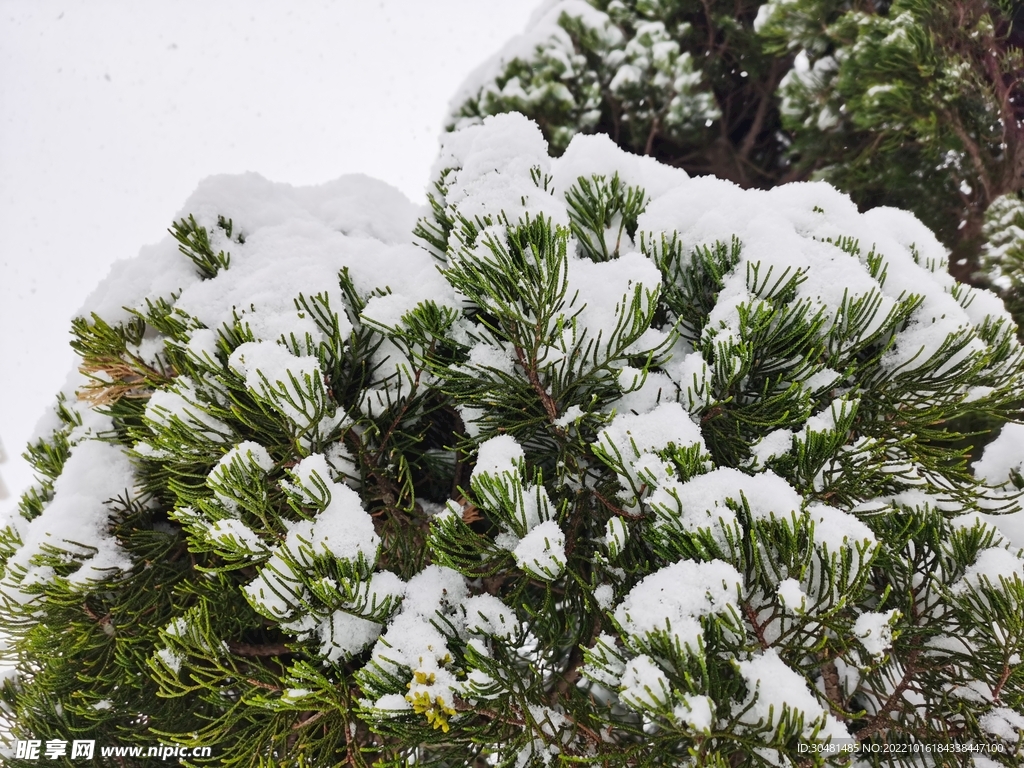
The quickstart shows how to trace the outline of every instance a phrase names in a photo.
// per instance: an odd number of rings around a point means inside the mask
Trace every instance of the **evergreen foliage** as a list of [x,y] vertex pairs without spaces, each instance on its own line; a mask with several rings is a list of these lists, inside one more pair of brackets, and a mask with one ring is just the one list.
[[[14,737],[150,746],[159,740],[216,747],[209,764],[235,766],[850,765],[850,756],[813,751],[828,744],[901,745],[907,751],[861,752],[862,765],[963,765],[965,746],[999,745],[974,765],[1020,765],[1024,731],[1024,560],[995,527],[993,514],[1018,509],[1011,476],[976,479],[967,468],[958,419],[1015,416],[1024,369],[1015,326],[993,294],[955,282],[937,239],[910,215],[890,210],[859,214],[851,200],[820,183],[751,192],[624,153],[603,137],[577,136],[554,162],[536,124],[508,114],[447,136],[428,215],[416,227],[420,247],[401,242],[404,205],[359,178],[330,191],[277,188],[251,176],[210,182],[188,205],[165,244],[110,279],[92,314],[72,327],[83,373],[79,392],[60,396],[52,433],[28,449],[39,479],[0,535],[0,621],[16,671],[1,692]],[[151,759],[119,757],[107,764],[149,766]]]
[[517,110],[537,120],[556,153],[577,133],[606,132],[622,147],[683,168],[694,175],[710,173],[748,187],[767,188],[791,180],[826,179],[850,195],[863,208],[886,204],[912,210],[955,252],[951,267],[961,280],[984,280],[978,270],[984,213],[995,200],[1024,186],[1024,9],[1011,0],[884,0],[549,0],[535,16],[529,29],[473,75],[451,106],[451,127],[478,122],[483,116]]
[[984,229],[986,243],[983,253],[983,263],[988,271],[990,280],[1006,298],[1007,307],[1015,317],[1021,317],[1024,312],[1024,192],[1016,195],[1005,195],[997,199],[987,211]]

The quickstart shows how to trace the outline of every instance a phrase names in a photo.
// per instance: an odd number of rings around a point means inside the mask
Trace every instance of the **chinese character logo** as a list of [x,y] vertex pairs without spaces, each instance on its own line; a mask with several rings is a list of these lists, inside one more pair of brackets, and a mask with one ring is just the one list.
[[92,759],[94,754],[95,740],[75,740],[72,744],[72,751],[70,757],[73,759],[81,758],[86,759]]

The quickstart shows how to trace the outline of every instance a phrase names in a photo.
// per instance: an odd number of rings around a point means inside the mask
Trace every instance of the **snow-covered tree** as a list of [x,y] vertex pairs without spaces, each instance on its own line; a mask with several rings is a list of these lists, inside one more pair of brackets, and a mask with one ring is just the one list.
[[765,55],[753,26],[761,3],[755,0],[692,2],[685,0],[546,0],[535,13],[525,31],[474,72],[451,102],[450,128],[477,123],[485,116],[514,110],[528,115],[540,125],[555,154],[561,154],[575,134],[605,133],[631,152],[650,155],[695,174],[713,174],[748,187],[772,187],[786,174],[774,93],[786,71],[785,62]]
[[699,174],[711,173],[749,187],[767,187],[795,179],[824,178],[852,196],[859,206],[892,205],[912,210],[955,252],[951,268],[960,279],[976,279],[985,210],[999,197],[1024,189],[1024,5],[1009,0],[602,0],[548,0],[535,15],[527,32],[516,38],[471,77],[451,106],[453,128],[499,112],[519,111],[535,118],[558,153],[576,133],[605,132],[623,147]]
[[992,283],[1004,297],[1008,308],[1016,319],[1024,316],[1024,191],[1015,195],[1005,195],[995,200],[986,213],[984,228],[985,244],[982,254],[983,262]]
[[[783,125],[795,140],[791,150],[797,157],[813,158],[817,166],[831,166],[825,175],[842,189],[850,189],[862,204],[894,204],[913,209],[954,248],[953,271],[968,277],[976,267],[986,209],[1001,197],[1024,188],[1024,5],[1008,0],[964,0],[947,4],[916,0],[840,3],[822,0],[790,4],[783,0],[773,0],[765,8],[758,31],[774,50],[795,52],[794,67],[779,88]],[[821,18],[831,23],[822,31]]]
[[879,208],[865,213],[824,182],[752,191],[623,152],[606,137],[577,135],[554,161],[539,128],[520,115],[501,115],[444,137],[430,212],[412,230],[417,211],[391,189],[358,176],[302,190],[248,176],[211,179],[189,200],[166,241],[117,266],[73,325],[83,378],[59,398],[49,437],[29,448],[40,478],[0,537],[2,620],[18,670],[2,691],[15,738],[151,745],[159,740],[216,747],[213,764],[238,766],[429,765],[749,766],[848,764],[838,747],[904,744],[907,752],[861,753],[865,764],[962,765],[964,746],[995,745],[1005,751],[974,757],[974,765],[1019,765],[1024,718],[1024,560],[995,525],[995,513],[1015,510],[1014,463],[993,453],[976,478],[967,469],[954,424],[965,416],[1013,414],[1022,386],[1022,353],[1012,322],[995,295],[955,282],[937,238],[908,212]]

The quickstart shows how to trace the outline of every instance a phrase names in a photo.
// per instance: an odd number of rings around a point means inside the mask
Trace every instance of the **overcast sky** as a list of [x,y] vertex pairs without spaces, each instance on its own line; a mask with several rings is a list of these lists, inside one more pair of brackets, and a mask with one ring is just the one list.
[[319,183],[357,171],[391,182],[414,200],[422,200],[448,101],[464,77],[512,35],[522,30],[537,0],[164,0],[0,0],[0,436],[9,459],[0,468],[12,498],[31,481],[31,473],[19,455],[75,361],[68,345],[70,319],[114,260],[134,256],[142,245],[159,240],[199,180],[214,173],[256,171],[273,180],[301,184]]

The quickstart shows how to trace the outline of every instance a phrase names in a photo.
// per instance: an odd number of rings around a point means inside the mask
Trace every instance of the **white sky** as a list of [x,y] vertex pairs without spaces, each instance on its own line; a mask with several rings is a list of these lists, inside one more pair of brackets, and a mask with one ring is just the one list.
[[512,35],[522,30],[537,0],[176,0],[162,3],[131,0],[0,0],[0,436],[8,457],[0,471],[13,499],[32,479],[20,453],[75,361],[68,344],[70,319],[114,260],[134,256],[142,245],[159,240],[199,180],[214,173],[256,171],[273,180],[304,185],[359,171],[392,183],[417,202],[422,200],[448,101],[464,77]]

